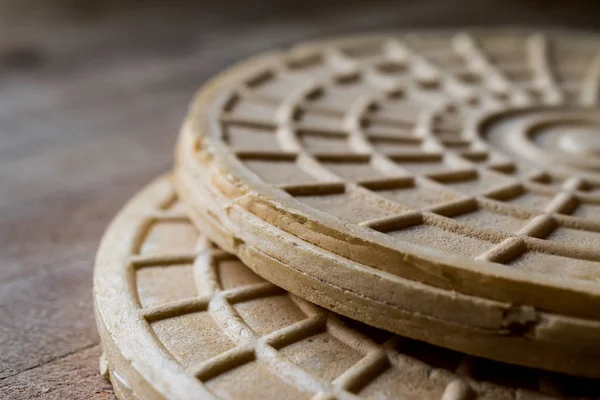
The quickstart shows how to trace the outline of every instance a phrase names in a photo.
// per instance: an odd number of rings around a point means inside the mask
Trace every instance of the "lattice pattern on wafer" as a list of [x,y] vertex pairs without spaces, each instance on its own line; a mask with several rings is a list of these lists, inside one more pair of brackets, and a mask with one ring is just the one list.
[[[593,38],[552,34],[475,32],[406,34],[399,37],[369,38],[309,45],[238,70],[232,80],[222,84],[222,104],[210,98],[204,106],[213,110],[207,120],[212,124],[203,137],[227,149],[218,156],[237,160],[226,170],[254,188],[259,196],[277,201],[293,196],[292,207],[331,228],[339,222],[360,225],[351,231],[372,242],[395,243],[411,255],[460,254],[470,260],[492,261],[500,274],[513,270],[526,271],[553,278],[597,283],[600,276],[591,262],[600,259],[595,240],[579,240],[580,235],[592,238],[600,235],[599,226],[588,221],[600,219],[600,174],[600,139],[591,139],[589,129],[600,134],[600,119],[595,115],[600,77],[598,41]],[[418,243],[410,238],[425,232],[430,236],[430,243]],[[370,265],[394,273],[394,266]],[[349,249],[343,256],[360,262]],[[540,253],[553,256],[542,256],[546,268],[540,269]],[[554,234],[564,223],[572,227]],[[592,148],[582,148],[577,143],[582,140]],[[322,219],[326,214],[338,219]]]
[[[600,275],[588,261],[600,257],[595,241],[578,241],[577,235],[600,235],[595,225],[578,231],[558,245],[552,240],[541,244],[566,217],[600,219],[600,197],[585,193],[588,187],[600,183],[598,176],[583,179],[577,176],[567,178],[549,168],[532,174],[524,165],[503,155],[480,137],[471,137],[465,126],[474,116],[519,107],[537,107],[541,105],[579,106],[587,103],[588,80],[596,75],[597,43],[570,48],[563,41],[539,35],[414,35],[405,38],[368,41],[360,45],[324,46],[305,56],[314,62],[305,64],[283,60],[261,71],[233,92],[220,117],[224,138],[247,168],[268,184],[276,185],[280,190],[298,191],[298,184],[307,185],[296,198],[300,202],[348,221],[377,229],[383,217],[401,220],[402,213],[422,212],[424,222],[440,218],[431,202],[464,211],[460,218],[442,214],[451,230],[420,229],[430,235],[433,249],[455,253],[468,241],[487,242],[466,251],[470,257],[518,266],[521,270],[539,271],[538,244],[561,258],[545,257],[543,264],[554,264],[543,273],[594,281],[600,280]],[[414,182],[436,188],[438,194],[434,198],[403,185],[407,197],[385,195],[398,178],[409,178]],[[386,223],[386,233],[408,242],[416,228]],[[535,185],[544,185],[549,202],[526,202],[535,193]],[[322,194],[323,182],[344,182],[342,193]],[[513,192],[512,207],[506,207],[494,192]],[[524,244],[516,251],[512,245],[516,237]],[[563,186],[552,187],[548,181],[563,180]],[[321,183],[315,193],[310,193],[310,184]],[[466,198],[473,200],[471,208],[463,207]],[[519,205],[521,201],[534,210],[527,210]],[[510,227],[501,221],[515,220]],[[562,237],[571,231],[561,230]],[[590,86],[597,88],[597,79]]]
[[[170,182],[163,178],[127,207],[140,210],[134,220],[127,214],[127,232],[114,231],[107,234],[135,238],[129,254],[122,254],[114,279],[128,279],[130,291],[117,294],[124,304],[133,304],[130,324],[141,318],[135,329],[153,332],[151,345],[160,350],[166,359],[174,359],[180,367],[180,373],[200,382],[216,397],[225,399],[248,398],[378,399],[393,398],[420,399],[425,398],[468,399],[538,398],[539,394],[571,396],[592,396],[600,392],[597,382],[483,360],[398,336],[349,320],[304,301],[263,280],[252,272],[238,260],[216,248],[195,230],[182,212],[182,208],[168,189]],[[110,337],[119,342],[121,319],[115,325],[106,317]],[[139,352],[127,367],[138,368],[147,361],[140,344]],[[100,309],[106,300],[100,291],[95,299]],[[160,363],[153,359],[151,366],[160,372]],[[149,385],[163,385],[159,380]]]
[[600,351],[595,335],[600,329],[599,242],[600,130],[597,108],[600,73],[598,38],[556,33],[474,31],[402,34],[395,36],[354,38],[317,42],[252,59],[218,76],[198,93],[182,130],[177,152],[177,186],[195,224],[226,251],[236,254],[264,278],[316,304],[381,328],[479,356],[588,376],[600,376],[600,367],[582,360]]

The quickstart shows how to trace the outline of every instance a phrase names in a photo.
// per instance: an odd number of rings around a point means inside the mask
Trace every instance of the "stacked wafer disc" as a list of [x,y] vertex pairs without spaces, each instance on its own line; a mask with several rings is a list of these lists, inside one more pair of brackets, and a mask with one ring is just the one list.
[[567,33],[477,32],[425,32],[324,41],[258,56],[218,75],[199,90],[181,130],[174,175],[159,178],[130,202],[115,219],[105,235],[97,257],[95,276],[95,304],[105,353],[101,364],[120,398],[327,399],[531,399],[559,397],[600,397],[600,108],[600,38]]

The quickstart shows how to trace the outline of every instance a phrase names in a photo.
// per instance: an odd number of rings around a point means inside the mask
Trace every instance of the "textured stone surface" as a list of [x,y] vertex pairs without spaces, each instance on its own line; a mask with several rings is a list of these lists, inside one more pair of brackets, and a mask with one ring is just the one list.
[[75,353],[64,356],[51,362],[22,371],[20,374],[6,378],[0,381],[0,397],[11,399],[35,399],[39,398],[50,399],[78,399],[105,400],[114,399],[110,383],[98,374],[98,358],[101,352],[99,345],[94,345],[81,349]]

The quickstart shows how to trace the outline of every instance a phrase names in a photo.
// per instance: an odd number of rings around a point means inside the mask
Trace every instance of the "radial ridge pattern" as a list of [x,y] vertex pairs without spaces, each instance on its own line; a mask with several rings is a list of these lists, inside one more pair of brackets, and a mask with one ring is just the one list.
[[[371,307],[384,302],[406,311],[478,329],[512,325],[506,320],[485,326],[435,310],[443,300],[418,304],[399,293],[403,279],[423,285],[421,292],[443,290],[468,296],[462,304],[485,298],[506,307],[523,307],[518,313],[531,316],[516,330],[534,337],[540,336],[538,310],[581,319],[577,326],[592,326],[600,316],[600,118],[596,108],[600,81],[600,42],[598,38],[563,34],[483,32],[427,33],[319,42],[254,59],[223,74],[201,90],[183,128],[179,146],[178,186],[185,202],[200,211],[192,216],[199,226],[220,225],[225,228],[206,232],[226,250],[237,254],[263,276],[307,299],[332,309],[321,294],[302,288],[254,263],[245,248],[252,248],[323,284],[317,288],[332,287],[372,300]],[[400,333],[417,336],[394,322],[366,320],[347,306],[336,311]],[[268,241],[294,243],[288,247],[270,245]],[[383,293],[382,282],[390,283],[389,295]],[[440,343],[464,350],[463,345]]]

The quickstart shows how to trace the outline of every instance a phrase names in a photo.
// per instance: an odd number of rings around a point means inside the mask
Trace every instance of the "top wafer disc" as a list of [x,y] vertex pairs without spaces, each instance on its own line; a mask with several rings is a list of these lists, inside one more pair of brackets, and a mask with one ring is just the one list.
[[260,275],[284,288],[322,306],[370,324],[447,347],[500,360],[600,377],[600,340],[600,115],[597,108],[600,76],[599,38],[561,33],[543,34],[477,31],[465,33],[424,33],[318,42],[260,56],[231,69],[207,84],[198,94],[182,130],[178,148],[178,189],[197,225],[223,248],[236,254]]

